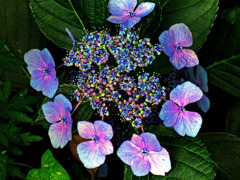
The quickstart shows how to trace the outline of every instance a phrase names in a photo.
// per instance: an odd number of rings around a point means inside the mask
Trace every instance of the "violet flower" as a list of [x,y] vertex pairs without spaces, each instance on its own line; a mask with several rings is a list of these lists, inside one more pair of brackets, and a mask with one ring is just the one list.
[[155,175],[160,175],[164,176],[166,172],[170,171],[171,167],[171,164],[169,154],[165,148],[161,147],[159,142],[154,134],[150,133],[142,133],[141,135],[133,134],[133,135],[130,142],[129,140],[123,142],[119,148],[117,152],[117,154],[122,161],[128,165],[130,165],[134,175],[138,176],[142,176],[146,175],[150,172],[154,174]]
[[139,5],[135,11],[134,10],[137,4],[137,0],[109,0],[108,6],[110,14],[111,13],[112,14],[107,20],[111,22],[116,24],[120,24],[124,26],[129,29],[132,27],[140,21],[142,17],[146,16],[153,11],[154,7],[155,7],[155,3],[149,2],[142,3]]
[[113,146],[110,140],[113,136],[113,130],[111,125],[102,121],[98,120],[93,123],[86,121],[79,121],[78,124],[78,132],[81,137],[87,139],[91,139],[91,140],[80,143],[77,147],[77,151],[80,159],[86,168],[90,169],[98,167],[104,163],[106,158],[106,155],[112,154],[113,152]]
[[46,96],[50,98],[52,98],[55,94],[58,88],[59,82],[57,76],[56,78],[55,63],[49,51],[46,48],[41,51],[37,49],[33,49],[24,54],[24,60],[27,64],[28,66],[28,70],[31,75],[31,79],[30,84],[35,90],[40,91]]
[[196,112],[191,112],[184,109],[187,104],[195,102],[202,98],[203,94],[203,93],[199,87],[198,87],[194,84],[188,81],[187,81],[173,89],[170,94],[170,100],[166,101],[163,105],[159,115],[160,115],[160,118],[164,121],[163,124],[168,127],[173,127],[178,134],[182,136],[187,135],[193,137],[195,137],[198,133],[200,129],[202,123],[202,119],[201,115]]
[[72,108],[71,102],[64,96],[64,95],[60,94],[54,98],[54,102],[48,102],[42,105],[42,109],[45,117],[48,122],[52,124],[49,129],[48,133],[51,141],[51,143],[54,148],[58,148],[58,147],[62,148],[66,145],[68,141],[72,140],[72,120],[70,112],[71,112]]
[[164,51],[166,55],[170,57],[170,61],[175,68],[179,70],[184,67],[192,67],[200,63],[197,56],[194,51],[193,51],[189,49],[183,49],[183,47],[189,47],[191,46],[193,42],[192,35],[189,29],[185,24],[181,23],[180,24],[176,24],[170,27],[169,30],[165,30],[159,37],[159,40],[162,45],[163,51]]

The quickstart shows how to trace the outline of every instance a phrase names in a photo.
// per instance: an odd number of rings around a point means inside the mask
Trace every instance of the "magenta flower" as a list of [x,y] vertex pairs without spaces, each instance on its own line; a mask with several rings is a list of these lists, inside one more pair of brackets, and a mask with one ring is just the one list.
[[[200,65],[199,64],[196,68],[195,76],[194,74],[194,70],[193,68],[189,68],[189,76],[191,81],[198,85],[203,92],[206,93],[208,92],[208,82],[207,73],[205,69]],[[208,97],[204,94],[203,94],[202,98],[198,101],[197,102],[198,105],[201,110],[205,113],[209,110],[210,106],[210,101]]]
[[187,104],[195,102],[199,100],[203,95],[203,93],[200,88],[199,88],[194,84],[188,81],[187,81],[173,89],[170,94],[170,100],[169,100],[164,103],[160,112],[160,118],[164,121],[163,124],[168,127],[173,127],[178,134],[182,136],[187,135],[193,137],[195,137],[198,133],[200,129],[202,122],[202,117],[196,112],[192,112],[188,111],[184,108]]
[[40,91],[46,96],[50,98],[52,98],[56,92],[58,88],[59,82],[57,76],[56,78],[55,63],[49,51],[46,48],[41,51],[37,49],[33,49],[24,54],[24,60],[27,64],[28,66],[28,70],[31,75],[31,79],[30,84],[35,90]]
[[45,117],[48,122],[52,124],[49,129],[48,133],[50,138],[51,143],[54,148],[58,148],[58,147],[62,148],[66,145],[68,141],[72,140],[72,120],[70,112],[71,112],[72,108],[71,102],[64,96],[64,95],[60,94],[54,98],[54,102],[48,102],[42,105],[42,109]]
[[137,4],[137,0],[109,0],[108,6],[110,14],[111,13],[112,14],[107,20],[113,23],[117,24],[121,24],[127,28],[129,29],[139,22],[140,21],[142,17],[146,16],[153,11],[154,7],[155,7],[155,3],[148,2],[142,3],[139,5],[135,11],[134,10]]
[[113,152],[113,146],[110,140],[113,136],[113,130],[111,125],[102,121],[98,120],[93,123],[86,121],[79,121],[78,124],[78,132],[81,137],[87,139],[91,139],[91,140],[80,143],[77,147],[77,151],[80,159],[86,168],[90,169],[98,167],[104,163],[106,158],[106,155],[112,154]]
[[179,70],[180,69],[184,67],[192,67],[200,63],[197,56],[194,51],[193,51],[189,49],[183,49],[183,47],[189,47],[193,44],[192,35],[189,29],[185,24],[181,23],[180,24],[176,24],[170,27],[170,29],[165,31],[159,36],[159,40],[162,45],[163,51],[164,51],[166,55],[170,57],[170,61],[175,68]]
[[142,176],[146,175],[150,172],[154,174],[155,175],[160,175],[164,176],[166,172],[170,171],[171,167],[171,164],[169,154],[165,148],[161,147],[159,142],[154,134],[150,133],[142,133],[141,135],[133,134],[131,141],[128,140],[122,143],[117,152],[117,154],[122,161],[127,164],[130,165],[134,175],[138,176]]

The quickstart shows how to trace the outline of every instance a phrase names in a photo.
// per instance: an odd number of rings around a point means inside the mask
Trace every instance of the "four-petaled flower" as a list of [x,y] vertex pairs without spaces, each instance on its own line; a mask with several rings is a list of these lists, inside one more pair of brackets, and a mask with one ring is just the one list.
[[46,96],[50,98],[52,98],[56,92],[58,88],[59,82],[57,76],[56,78],[55,63],[49,51],[46,48],[41,51],[37,49],[33,49],[24,54],[24,60],[27,64],[28,66],[28,70],[31,75],[31,79],[30,84],[32,87],[38,91],[42,91],[42,93]]
[[173,89],[170,94],[170,100],[169,100],[164,103],[160,112],[160,118],[164,121],[163,124],[168,127],[173,127],[178,134],[182,136],[187,135],[193,137],[195,137],[198,133],[200,129],[202,122],[202,117],[196,112],[191,112],[184,109],[187,104],[195,102],[202,98],[203,94],[203,93],[199,87],[198,87],[194,84],[188,81],[187,81]]
[[111,125],[102,121],[98,120],[93,123],[85,121],[79,121],[77,127],[78,125],[78,132],[81,137],[87,139],[91,139],[91,140],[80,143],[77,147],[77,151],[80,159],[86,168],[90,169],[95,168],[99,166],[105,162],[106,156],[113,153],[113,146],[110,140],[113,136],[113,130]]
[[70,112],[71,112],[72,108],[71,102],[64,96],[64,95],[60,94],[54,98],[54,102],[48,102],[42,105],[42,109],[45,117],[48,122],[52,123],[52,124],[49,129],[49,132],[48,132],[52,145],[54,148],[58,148],[58,147],[62,148],[66,145],[68,141],[72,140],[72,120]]
[[107,20],[111,22],[116,24],[120,24],[129,29],[139,22],[141,19],[143,17],[147,15],[152,12],[155,6],[155,3],[148,2],[142,3],[139,5],[135,11],[134,10],[137,4],[137,0],[110,0],[108,4],[109,12],[112,14]]
[[189,49],[183,49],[183,47],[189,47],[193,44],[192,35],[189,29],[185,24],[181,23],[180,24],[176,24],[172,26],[171,26],[169,30],[165,30],[159,37],[159,40],[162,45],[163,51],[164,51],[166,55],[170,57],[170,61],[175,68],[179,70],[180,69],[184,67],[192,67],[200,63],[197,56],[194,51],[193,51]]
[[160,175],[164,176],[166,172],[168,172],[171,168],[171,164],[169,154],[165,148],[161,147],[159,142],[154,134],[150,133],[142,133],[141,135],[133,134],[131,141],[128,140],[122,143],[117,152],[117,154],[123,162],[131,166],[131,168],[133,172],[136,176],[142,176],[146,175],[150,172],[149,171],[155,175]]
[[[196,68],[196,75],[194,75],[194,70],[193,68],[189,68],[189,72],[190,80],[199,86],[201,90],[205,93],[209,92],[208,91],[208,82],[207,73],[205,69],[200,65],[199,64]],[[210,106],[210,101],[208,97],[204,94],[203,94],[202,98],[198,101],[197,102],[198,105],[201,110],[205,113],[209,110]]]

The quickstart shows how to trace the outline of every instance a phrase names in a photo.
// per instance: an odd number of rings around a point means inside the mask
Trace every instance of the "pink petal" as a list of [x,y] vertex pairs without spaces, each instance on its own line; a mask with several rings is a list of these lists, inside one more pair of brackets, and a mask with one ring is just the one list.
[[44,104],[43,103],[42,108],[43,112],[46,119],[49,123],[54,123],[58,122],[61,118],[61,115],[58,110],[54,102],[48,102]]
[[130,165],[132,159],[137,156],[141,155],[141,149],[130,141],[128,140],[126,141],[124,141],[120,146],[117,151],[117,154],[120,159],[125,163],[129,165]]
[[72,109],[72,105],[70,101],[69,101],[64,95],[60,94],[58,95],[54,98],[54,102],[59,111],[62,116],[65,116],[70,113]]
[[150,151],[154,151],[158,152],[161,151],[161,147],[159,142],[157,138],[154,134],[150,133],[146,132],[148,133],[142,133],[140,136],[144,138],[145,146],[146,150]]
[[52,145],[55,148],[59,148],[57,147],[63,148],[67,143],[67,142],[72,140],[72,124],[60,122],[58,123],[52,124],[49,129],[49,132],[48,132]]
[[77,147],[77,151],[80,159],[86,168],[90,169],[98,167],[105,162],[106,156],[101,152],[99,148],[99,144],[91,140],[92,141],[87,141],[80,143]]
[[199,61],[197,56],[195,52],[189,49],[183,49],[181,50],[182,54],[182,58],[184,59],[186,63],[186,67],[193,67],[199,64]]
[[103,154],[108,155],[113,153],[113,146],[111,142],[112,141],[101,139],[100,138],[99,143],[100,150]]
[[112,15],[119,16],[120,16],[130,11],[134,10],[135,7],[137,3],[137,0],[131,0],[133,1],[125,0],[110,0],[108,3],[108,7],[109,11]]
[[141,3],[137,8],[134,13],[135,15],[135,16],[139,17],[143,17],[148,15],[148,14],[152,12],[155,7],[155,3],[147,2],[143,3]]
[[128,20],[129,16],[126,14],[125,16],[121,15],[123,16],[117,16],[111,15],[110,18],[109,16],[107,20],[111,22],[111,23],[120,24],[124,23]]
[[77,127],[79,135],[83,138],[88,139],[92,139],[94,138],[96,134],[95,129],[93,123],[86,121],[78,121]]
[[139,176],[144,176],[148,174],[150,170],[151,167],[147,157],[144,155],[140,156],[137,156],[132,159],[131,164],[131,168],[133,172],[134,175]]
[[164,52],[167,56],[172,57],[176,50],[176,46],[174,42],[174,37],[168,34],[170,33],[166,30],[167,31],[162,32],[160,36],[159,37],[159,41],[161,44]]
[[138,147],[142,149],[146,148],[145,147],[145,145],[144,138],[136,134],[133,134],[131,140],[131,142],[137,146]]
[[112,139],[113,135],[113,130],[111,125],[105,122],[98,120],[100,121],[96,121],[95,120],[94,125],[96,132],[97,137],[101,139],[108,140]]
[[202,123],[202,118],[198,113],[194,112],[186,111],[186,110],[180,113],[177,121],[175,125],[174,124],[174,128],[179,135],[184,136],[185,134],[192,137],[195,137],[198,133],[201,127]]
[[198,101],[203,95],[201,89],[194,84],[188,81],[180,85],[179,85],[171,91],[170,95],[170,99],[180,106],[183,107],[190,103],[192,103]]
[[183,47],[187,47],[191,46],[193,42],[192,38],[192,34],[188,27],[184,24],[183,23],[179,23],[174,25],[169,28],[169,35],[170,33],[172,37],[173,36],[175,41],[175,45],[178,44],[178,45]]
[[147,156],[151,166],[150,172],[154,174],[155,175],[160,175],[164,176],[165,174],[166,173],[170,171],[171,167],[171,163],[170,159],[169,154],[165,148],[162,148],[160,152],[158,152],[150,151]]
[[163,124],[168,127],[173,127],[176,122],[178,115],[180,111],[179,105],[178,107],[172,100],[169,100],[164,103],[160,112],[160,118],[164,121]]
[[131,17],[124,23],[122,23],[123,26],[129,29],[131,28],[141,20],[141,17],[133,17],[135,16]]
[[176,50],[173,55],[173,56],[169,58],[171,59],[169,59],[171,63],[175,68],[179,70],[186,66],[187,63],[185,58],[183,56],[185,55],[182,53],[182,49],[181,51],[178,51]]

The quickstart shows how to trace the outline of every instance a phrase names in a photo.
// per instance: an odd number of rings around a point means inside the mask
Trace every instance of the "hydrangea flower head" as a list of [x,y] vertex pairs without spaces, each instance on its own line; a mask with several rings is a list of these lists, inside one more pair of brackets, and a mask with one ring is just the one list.
[[198,133],[200,129],[202,122],[202,117],[196,112],[191,112],[184,109],[187,104],[195,102],[202,98],[203,94],[203,93],[199,87],[198,87],[194,84],[188,81],[187,81],[173,89],[170,94],[170,100],[169,100],[164,103],[160,112],[160,118],[164,121],[163,124],[168,127],[173,127],[178,134],[182,136],[187,135],[193,137],[195,137]]
[[113,146],[110,140],[113,136],[113,130],[111,125],[102,121],[98,120],[93,123],[86,121],[79,121],[78,124],[78,132],[81,137],[87,139],[91,139],[91,140],[80,143],[77,147],[77,151],[80,159],[86,168],[90,169],[98,167],[105,162],[106,156],[113,153]]
[[41,51],[37,49],[33,49],[24,54],[24,60],[27,64],[28,66],[28,70],[31,75],[31,79],[30,84],[35,90],[40,91],[46,96],[50,98],[52,98],[56,92],[58,88],[59,82],[57,76],[56,78],[55,63],[49,51],[46,48]]
[[58,147],[62,148],[66,145],[68,141],[72,140],[72,120],[70,112],[71,112],[72,108],[71,102],[64,96],[64,95],[60,94],[54,98],[54,102],[48,102],[42,105],[42,109],[45,117],[48,122],[52,124],[49,129],[48,133],[52,144],[54,148],[58,148]]
[[[196,77],[194,74],[194,69],[192,68],[189,69],[189,74],[191,81],[197,84],[204,93],[207,93],[208,91],[208,82],[207,73],[205,69],[200,65],[199,64],[196,68]],[[197,102],[198,105],[201,110],[205,113],[209,110],[210,106],[210,101],[208,97],[204,94],[203,94],[202,98],[198,101]]]
[[155,175],[160,175],[164,176],[166,172],[170,171],[171,167],[171,164],[169,154],[165,148],[161,147],[159,142],[154,134],[150,133],[142,133],[141,135],[133,134],[131,141],[128,140],[122,143],[117,152],[117,154],[123,162],[131,166],[132,172],[133,170],[134,175],[138,176],[142,176],[146,175],[150,172],[154,174]]
[[171,26],[169,30],[165,30],[159,37],[159,40],[162,45],[163,51],[164,51],[166,55],[170,57],[170,61],[175,68],[179,70],[184,67],[192,67],[200,63],[197,56],[194,51],[193,51],[189,49],[183,49],[183,47],[189,47],[191,46],[193,42],[192,35],[189,29],[185,24],[181,23],[180,23],[172,26]]
[[110,0],[108,4],[109,12],[112,14],[107,20],[113,23],[117,24],[121,24],[127,28],[129,29],[139,22],[141,19],[143,17],[147,15],[152,12],[155,6],[155,3],[149,2],[141,3],[137,8],[134,12],[134,10],[137,4],[137,0]]

